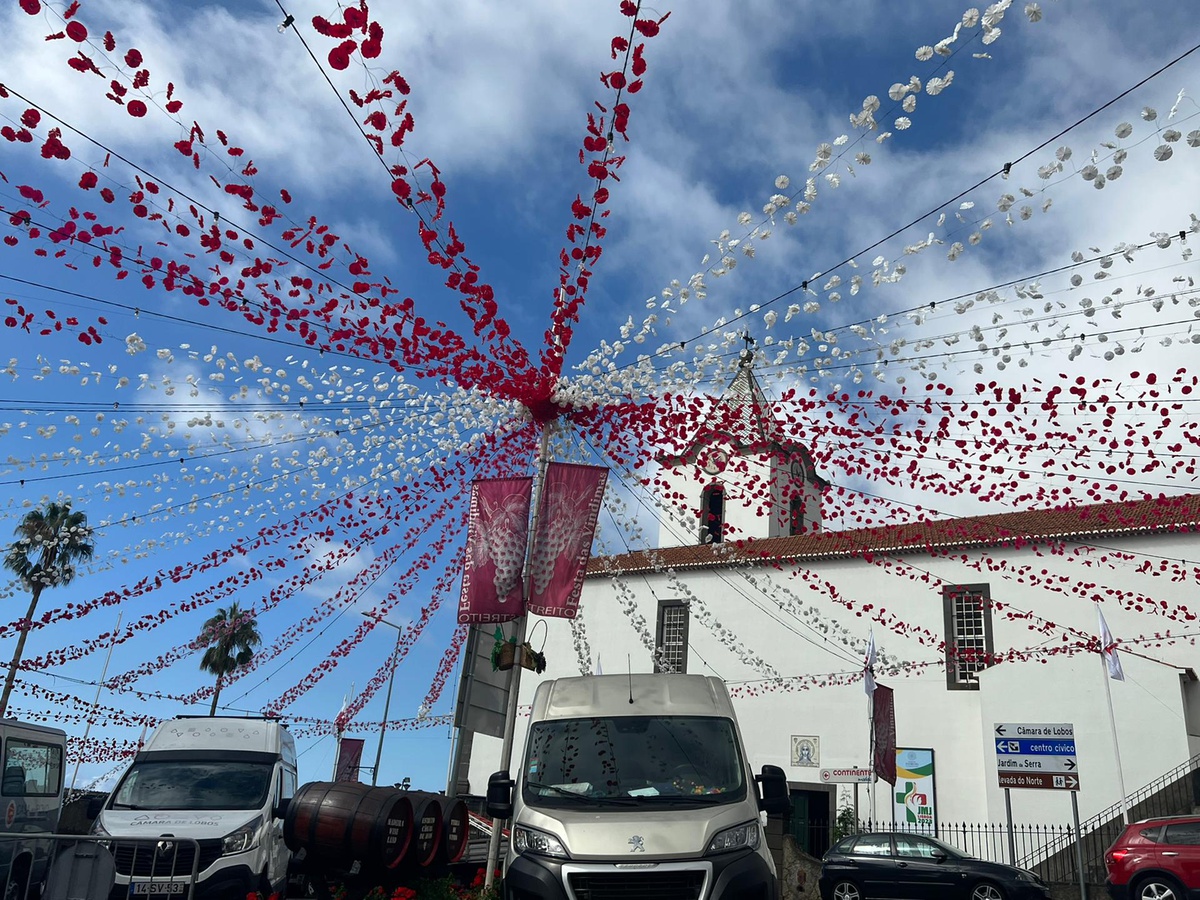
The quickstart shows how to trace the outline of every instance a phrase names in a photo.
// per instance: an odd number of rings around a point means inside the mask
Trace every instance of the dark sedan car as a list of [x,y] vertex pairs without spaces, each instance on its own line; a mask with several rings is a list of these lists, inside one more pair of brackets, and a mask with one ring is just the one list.
[[871,833],[842,838],[823,857],[819,886],[823,900],[1018,900],[1048,900],[1049,888],[1034,873],[1008,865],[976,859],[949,845],[930,837],[900,833]]

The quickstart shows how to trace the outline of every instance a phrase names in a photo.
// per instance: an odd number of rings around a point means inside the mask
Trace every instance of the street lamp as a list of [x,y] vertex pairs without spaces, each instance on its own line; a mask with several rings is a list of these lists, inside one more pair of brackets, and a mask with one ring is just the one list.
[[380,732],[375,763],[372,773],[371,785],[376,786],[379,771],[390,703],[395,673],[397,665],[400,640],[403,632],[400,627],[378,616],[364,611],[362,615],[375,621],[393,628],[397,630],[397,638],[396,647],[393,652],[387,692],[385,699],[385,707]]

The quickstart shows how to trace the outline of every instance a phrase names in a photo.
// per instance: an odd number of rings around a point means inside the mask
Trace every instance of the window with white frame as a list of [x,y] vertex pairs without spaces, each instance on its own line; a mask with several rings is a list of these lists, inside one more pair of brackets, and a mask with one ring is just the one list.
[[977,690],[979,686],[977,673],[987,667],[993,650],[990,592],[988,584],[943,586],[947,688],[953,690]]
[[679,674],[687,673],[688,608],[685,602],[678,600],[665,600],[659,602],[658,614],[655,667],[655,671]]

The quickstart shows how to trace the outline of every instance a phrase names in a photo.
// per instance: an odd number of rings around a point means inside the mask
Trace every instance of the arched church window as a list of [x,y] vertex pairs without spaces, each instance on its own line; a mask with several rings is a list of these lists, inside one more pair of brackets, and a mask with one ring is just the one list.
[[723,539],[724,511],[724,489],[722,485],[714,484],[705,488],[702,495],[701,504],[701,520],[700,539],[702,543],[720,543]]
[[803,496],[798,493],[791,496],[789,503],[789,535],[797,535],[803,533],[805,529],[804,514],[805,505]]

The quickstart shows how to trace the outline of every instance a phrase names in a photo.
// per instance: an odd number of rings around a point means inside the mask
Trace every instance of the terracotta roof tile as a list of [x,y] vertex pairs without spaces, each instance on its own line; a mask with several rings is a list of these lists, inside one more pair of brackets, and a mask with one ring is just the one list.
[[796,560],[862,556],[874,553],[921,553],[936,548],[1024,546],[1056,539],[1082,540],[1111,534],[1189,532],[1200,530],[1200,493],[1138,501],[1111,502],[1079,506],[845,530],[709,545],[693,545],[589,559],[587,577],[600,577],[616,572],[639,572],[653,570],[656,559],[661,566],[676,568],[712,568],[736,565],[755,560]]

